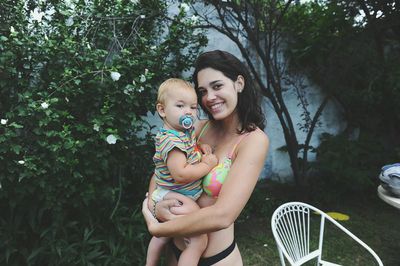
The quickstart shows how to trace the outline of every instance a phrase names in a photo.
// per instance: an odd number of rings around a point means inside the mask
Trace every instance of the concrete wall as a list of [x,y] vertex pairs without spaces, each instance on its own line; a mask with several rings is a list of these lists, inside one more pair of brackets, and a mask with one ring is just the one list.
[[[277,150],[285,144],[282,128],[277,116],[270,102],[265,98],[263,108],[267,121],[267,125],[264,130],[270,138],[270,150],[261,178],[271,178],[280,181],[285,182],[292,179],[292,172],[288,155],[286,152]],[[320,135],[325,132],[335,135],[344,129],[346,124],[342,117],[340,109],[338,105],[331,101],[326,106],[320,118],[321,126],[316,128],[310,143],[313,147],[317,147],[320,142]],[[300,130],[298,124],[302,122],[301,116],[302,110],[298,105],[299,101],[294,91],[288,90],[284,96],[287,106],[297,130],[298,138],[299,143],[304,143],[307,134]],[[241,54],[235,44],[230,40],[218,32],[211,30],[208,33],[209,43],[205,50],[212,50],[216,49],[225,50],[241,58]],[[323,99],[324,96],[320,90],[311,84],[307,84],[307,80],[305,80],[307,87],[305,91],[305,95],[309,104],[308,109],[312,117],[315,113]],[[309,153],[309,160],[315,160],[315,153]]]
[[[263,108],[267,121],[267,125],[264,130],[270,138],[270,147],[269,154],[260,178],[271,178],[283,182],[288,181],[292,179],[292,172],[288,155],[286,152],[279,151],[278,149],[285,145],[282,128],[272,106],[266,98],[263,101]],[[342,118],[340,110],[334,102],[329,102],[325,108],[320,119],[321,123],[321,127],[316,128],[311,141],[312,146],[316,147],[320,144],[319,137],[324,132],[332,134],[336,134],[342,131],[346,125]],[[214,30],[208,30],[207,34],[209,41],[208,45],[203,51],[219,49],[227,51],[242,59],[241,53],[235,44],[228,38]],[[298,105],[298,99],[296,94],[292,90],[288,90],[285,94],[285,99],[289,111],[293,120],[293,124],[298,128],[298,139],[299,143],[303,143],[307,135],[299,129],[298,123],[302,123],[301,115],[302,109]],[[311,84],[307,84],[305,94],[309,104],[308,109],[312,117],[322,101],[323,96],[320,90]],[[155,116],[149,113],[147,119],[152,124],[158,127],[162,125],[161,121],[156,114]],[[309,152],[309,160],[315,159],[315,154]],[[191,72],[183,74],[189,76]]]

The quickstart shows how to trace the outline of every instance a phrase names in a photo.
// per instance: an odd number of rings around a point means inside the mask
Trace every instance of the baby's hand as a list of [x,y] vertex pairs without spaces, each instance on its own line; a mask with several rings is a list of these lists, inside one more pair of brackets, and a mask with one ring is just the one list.
[[204,154],[201,161],[205,163],[211,167],[209,168],[211,168],[215,167],[218,163],[218,158],[213,154]]
[[200,144],[199,146],[202,153],[207,155],[212,154],[212,149],[210,145],[206,144]]

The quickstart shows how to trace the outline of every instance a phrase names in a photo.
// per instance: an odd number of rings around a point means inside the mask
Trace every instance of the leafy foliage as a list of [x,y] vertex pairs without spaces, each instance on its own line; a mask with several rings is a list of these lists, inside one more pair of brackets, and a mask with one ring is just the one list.
[[144,253],[143,243],[145,228],[135,210],[143,198],[152,166],[153,144],[148,125],[142,118],[153,106],[157,84],[165,78],[178,75],[188,68],[206,39],[201,33],[193,35],[193,23],[182,9],[168,17],[166,1],[92,1],[88,0],[54,1],[21,1],[6,1],[0,23],[0,204],[2,211],[0,222],[0,265],[125,265],[140,264]]
[[345,135],[332,136],[324,133],[321,145],[317,149],[317,162],[314,163],[314,169],[318,170],[318,178],[312,178],[309,189],[314,191],[313,195],[320,195],[324,200],[333,201],[336,199],[344,197],[353,197],[356,195],[361,195],[369,190],[375,191],[376,186],[378,182],[378,176],[382,166],[396,160],[396,154],[391,147],[386,146],[383,141],[377,139],[371,134],[361,134],[357,140],[351,140]]
[[314,2],[291,9],[287,15],[289,22],[286,32],[291,36],[287,53],[291,60],[291,67],[308,75],[311,80],[336,99],[343,108],[345,117],[349,123],[348,134],[355,128],[368,131],[376,131],[381,135],[386,136],[389,142],[398,142],[397,136],[400,129],[398,125],[400,118],[398,112],[393,112],[393,108],[400,99],[399,63],[400,53],[399,47],[400,41],[397,34],[399,25],[398,14],[394,1],[327,1],[323,4]]
[[[303,73],[341,106],[347,126],[342,136],[323,138],[323,143],[318,150],[318,159],[317,168],[321,170],[325,185],[316,182],[326,188],[336,186],[339,189],[363,189],[370,183],[369,175],[375,177],[381,166],[399,160],[394,156],[398,142],[400,115],[392,109],[400,99],[399,61],[400,57],[400,39],[398,38],[399,14],[394,1],[365,1],[316,1],[294,6],[285,14],[284,27],[288,42],[286,54],[290,60],[291,70],[296,73]],[[360,138],[351,140],[355,132],[361,132]]]
[[[243,1],[238,0],[234,1],[205,1],[202,10],[192,0],[193,8],[201,20],[204,27],[213,29],[229,38],[237,47],[252,76],[255,87],[260,90],[261,94],[266,97],[276,115],[282,129],[289,158],[294,180],[301,188],[305,182],[308,166],[308,152],[312,149],[310,142],[316,127],[321,125],[320,116],[329,99],[323,99],[315,112],[311,114],[306,95],[308,87],[300,75],[292,75],[289,71],[289,62],[284,55],[288,34],[285,30],[287,25],[299,21],[290,20],[287,15],[290,10],[295,8],[298,1],[290,0],[255,0]],[[293,93],[298,99],[298,113],[294,116],[293,112],[289,112],[289,107],[288,95]],[[304,143],[300,142],[298,129],[307,134]],[[296,115],[300,115],[301,120],[297,129],[294,119]]]

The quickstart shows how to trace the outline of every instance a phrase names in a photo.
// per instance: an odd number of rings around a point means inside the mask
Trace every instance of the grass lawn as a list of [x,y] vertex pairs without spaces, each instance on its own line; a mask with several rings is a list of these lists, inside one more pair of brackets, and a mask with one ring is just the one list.
[[[366,243],[376,252],[386,266],[400,266],[400,211],[382,201],[377,195],[375,190],[371,190],[360,196],[351,196],[322,203],[310,200],[304,201],[326,212],[331,211],[341,212],[350,216],[350,220],[339,222]],[[262,265],[279,265],[279,258],[275,242],[273,238],[270,223],[270,219],[275,208],[284,202],[296,200],[295,186],[283,185],[270,182],[263,182],[258,185],[248,204],[236,223],[236,238],[241,251],[245,266]],[[346,265],[375,265],[368,252],[341,232],[331,227],[327,227],[324,245],[324,256],[331,261]],[[324,193],[336,193],[333,191],[324,191]]]

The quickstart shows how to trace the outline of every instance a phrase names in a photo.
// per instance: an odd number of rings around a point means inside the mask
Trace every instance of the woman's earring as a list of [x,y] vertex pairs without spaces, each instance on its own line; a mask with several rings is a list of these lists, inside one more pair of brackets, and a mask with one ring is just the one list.
[[241,84],[238,84],[237,92],[240,93],[242,92],[244,88],[243,87]]

